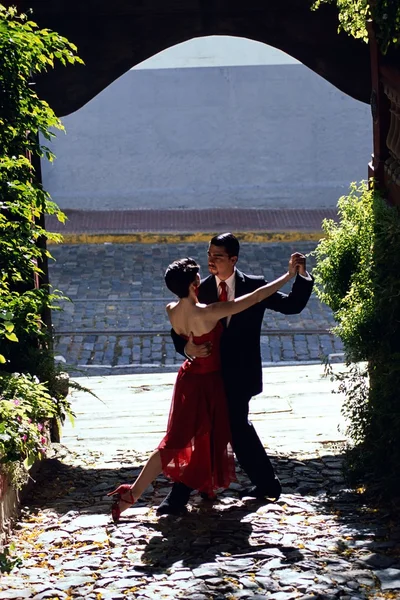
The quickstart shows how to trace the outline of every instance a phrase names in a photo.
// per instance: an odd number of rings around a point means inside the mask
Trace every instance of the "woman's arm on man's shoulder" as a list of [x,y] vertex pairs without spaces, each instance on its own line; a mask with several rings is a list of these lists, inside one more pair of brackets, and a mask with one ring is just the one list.
[[236,298],[234,300],[225,302],[216,302],[209,305],[203,309],[207,316],[216,322],[222,318],[239,313],[247,309],[264,300],[268,297],[275,293],[286,283],[295,276],[295,270],[292,266],[289,271],[275,280],[255,289],[251,292]]

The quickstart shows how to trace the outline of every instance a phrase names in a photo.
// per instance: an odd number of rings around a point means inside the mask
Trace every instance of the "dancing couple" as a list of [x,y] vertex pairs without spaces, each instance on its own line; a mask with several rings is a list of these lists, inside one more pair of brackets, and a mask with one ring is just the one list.
[[[228,487],[235,478],[233,451],[253,485],[241,494],[277,500],[281,492],[281,486],[263,446],[248,416],[250,398],[262,391],[260,335],[264,312],[267,308],[286,314],[299,314],[306,305],[313,287],[313,280],[306,270],[305,256],[297,252],[291,255],[287,272],[269,284],[263,278],[244,274],[236,268],[240,247],[237,239],[231,232],[212,237],[208,249],[208,264],[210,276],[201,281],[198,264],[191,258],[180,259],[168,266],[165,275],[165,284],[179,299],[167,305],[167,312],[172,328],[171,332],[176,350],[186,358],[178,373],[174,389],[166,434],[133,484],[123,484],[108,495],[114,496],[112,515],[114,522],[118,522],[121,513],[138,500],[150,483],[162,472],[171,478],[174,483],[170,493],[156,510],[158,514],[180,514],[184,512],[192,490],[197,490],[205,497],[213,498],[217,489]],[[292,278],[294,282],[290,294],[279,292],[280,288]]]

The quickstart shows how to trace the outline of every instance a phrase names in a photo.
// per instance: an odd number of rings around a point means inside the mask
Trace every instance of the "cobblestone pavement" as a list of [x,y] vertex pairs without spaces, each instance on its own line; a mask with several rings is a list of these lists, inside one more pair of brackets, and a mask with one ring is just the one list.
[[[67,600],[73,598],[92,600],[154,599],[221,600],[251,599],[290,600],[360,600],[397,597],[395,591],[400,585],[400,565],[398,553],[400,528],[378,513],[371,514],[367,507],[360,505],[357,495],[342,489],[341,458],[332,454],[310,458],[300,455],[275,456],[284,479],[286,494],[278,503],[263,505],[249,499],[239,500],[235,488],[225,491],[213,505],[193,495],[189,515],[180,518],[156,517],[154,509],[168,491],[167,482],[161,477],[137,505],[127,511],[117,528],[110,522],[109,511],[110,503],[105,494],[120,481],[134,478],[144,457],[132,451],[117,454],[106,462],[96,453],[73,454],[61,446],[55,456],[44,463],[33,495],[28,499],[13,539],[15,551],[23,559],[21,567],[0,578],[0,599]],[[302,493],[301,486],[307,484],[308,493]]]
[[[261,503],[249,498],[239,499],[237,490],[248,482],[244,474],[237,466],[237,482],[218,496],[214,503],[206,502],[193,493],[187,516],[158,518],[154,510],[171,488],[163,476],[159,477],[138,503],[127,511],[117,527],[110,520],[110,500],[105,494],[119,483],[134,479],[153,445],[152,433],[159,428],[154,413],[167,420],[173,374],[141,375],[98,378],[93,387],[103,402],[80,392],[74,395],[73,405],[78,415],[78,432],[67,426],[62,444],[53,445],[53,455],[43,462],[31,494],[27,499],[13,537],[14,553],[23,563],[9,574],[0,577],[0,599],[67,600],[74,598],[89,600],[157,600],[166,599],[205,600],[372,600],[397,598],[400,587],[400,525],[387,512],[364,504],[361,494],[348,489],[342,475],[343,439],[336,429],[340,414],[340,396],[331,393],[331,383],[320,377],[320,366],[295,366],[264,369],[264,395],[252,405],[253,418],[258,416],[257,429],[264,423],[263,440],[269,440],[278,450],[268,452],[283,484],[283,495],[277,503]],[[272,440],[266,431],[274,432],[277,438]]]
[[[72,302],[62,302],[62,311],[52,313],[56,336],[56,353],[64,356],[68,364],[110,372],[116,369],[123,369],[127,372],[142,368],[172,367],[182,361],[175,351],[169,335],[169,327],[164,306],[171,297],[163,282],[163,274],[167,265],[177,257],[192,256],[201,262],[203,276],[207,274],[206,261],[206,244],[186,244],[139,244],[65,245],[50,248],[57,262],[50,264],[50,276],[53,287],[62,291]],[[321,357],[342,352],[341,342],[328,332],[333,323],[330,309],[322,304],[313,295],[302,315],[286,316],[270,311],[265,312],[262,339],[262,356],[265,364],[283,361],[320,361]],[[244,272],[263,275],[269,280],[281,274],[286,268],[289,255],[296,250],[309,253],[316,247],[313,241],[300,243],[242,244],[239,266]]]

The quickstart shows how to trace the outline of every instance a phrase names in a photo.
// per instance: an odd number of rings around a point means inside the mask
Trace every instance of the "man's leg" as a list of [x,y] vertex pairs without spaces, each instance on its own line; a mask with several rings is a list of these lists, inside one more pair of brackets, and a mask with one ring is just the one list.
[[[175,482],[172,487],[171,491],[157,509],[157,514],[179,514],[185,511],[190,495],[194,488],[190,487],[182,482]],[[200,447],[200,449],[195,447],[189,462],[184,471],[185,480],[189,483],[198,479],[201,471],[201,464],[204,459],[204,453]],[[211,453],[210,460],[212,460],[212,451]],[[194,473],[194,477],[190,476]]]
[[167,496],[163,501],[158,507],[156,512],[160,515],[166,514],[170,514],[177,515],[182,513],[186,511],[186,505],[189,499],[190,495],[193,490],[189,487],[182,483],[176,481],[173,485],[171,490]]
[[253,425],[248,418],[250,398],[230,394],[228,397],[228,403],[233,446],[233,450],[240,465],[247,475],[252,483],[255,487],[248,491],[250,495],[262,497],[266,496],[278,499],[280,494],[281,488],[279,481],[276,477],[270,460],[261,442]]

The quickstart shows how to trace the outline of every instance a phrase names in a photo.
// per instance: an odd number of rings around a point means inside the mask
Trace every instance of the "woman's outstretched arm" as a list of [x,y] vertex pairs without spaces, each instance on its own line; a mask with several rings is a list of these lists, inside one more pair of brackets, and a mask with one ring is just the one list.
[[218,320],[224,317],[233,315],[243,311],[260,302],[261,302],[276,292],[286,283],[296,275],[296,269],[289,267],[288,272],[275,280],[259,288],[248,294],[239,297],[227,302],[217,302],[209,305],[203,310],[205,310]]

